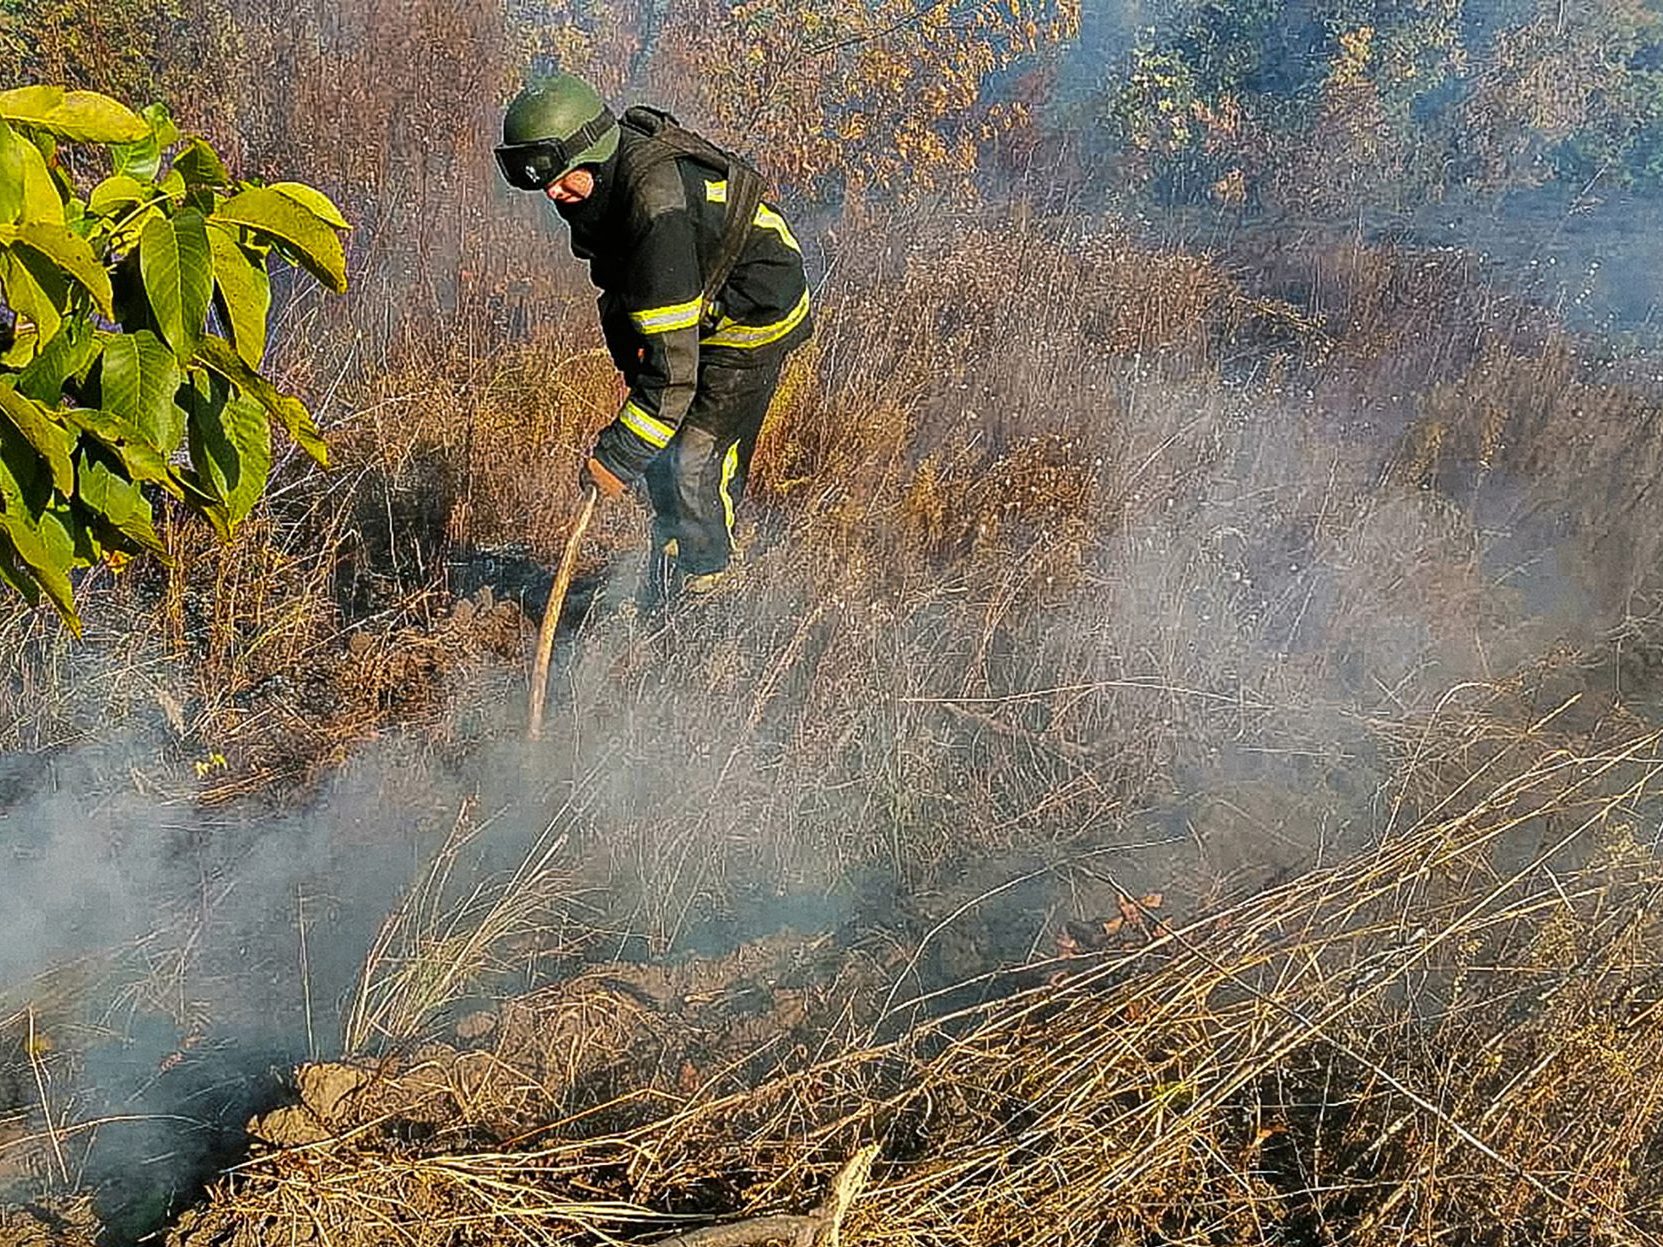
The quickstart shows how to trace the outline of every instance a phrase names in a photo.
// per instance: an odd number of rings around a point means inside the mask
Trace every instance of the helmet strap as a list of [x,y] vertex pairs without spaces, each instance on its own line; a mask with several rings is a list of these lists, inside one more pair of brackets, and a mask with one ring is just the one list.
[[564,141],[567,150],[573,159],[608,133],[617,123],[611,111],[603,106],[601,113],[587,122],[575,133]]

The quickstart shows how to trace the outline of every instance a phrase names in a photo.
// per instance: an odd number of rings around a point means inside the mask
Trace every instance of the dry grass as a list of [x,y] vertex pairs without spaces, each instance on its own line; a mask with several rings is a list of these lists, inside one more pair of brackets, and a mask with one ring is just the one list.
[[[476,888],[465,867],[468,823],[381,932],[346,1024],[349,1049],[388,1049],[393,1091],[347,1133],[257,1161],[223,1187],[199,1221],[247,1240],[580,1241],[669,1231],[679,1221],[809,1207],[860,1144],[882,1142],[882,1164],[846,1228],[848,1240],[923,1244],[1346,1241],[1640,1241],[1655,1231],[1652,978],[1658,941],[1645,903],[1662,880],[1644,842],[1655,744],[1633,694],[1655,688],[1651,391],[1602,369],[1446,256],[1348,246],[1210,255],[1148,245],[1117,223],[1026,219],[1001,227],[909,219],[846,249],[817,293],[817,341],[791,364],[757,460],[747,561],[731,594],[652,622],[618,614],[642,547],[640,512],[611,507],[586,551],[582,615],[560,645],[550,746],[523,764],[538,785],[579,795],[525,876]],[[0,628],[12,681],[0,691],[0,738],[20,751],[60,750],[124,723],[145,743],[113,748],[108,770],[168,796],[222,801],[310,783],[365,739],[396,730],[467,751],[518,732],[519,691],[474,705],[470,677],[512,685],[539,587],[500,572],[552,559],[574,504],[577,458],[618,397],[583,298],[508,269],[548,243],[517,218],[450,245],[440,224],[410,238],[411,255],[362,257],[361,322],[293,303],[278,362],[324,414],[339,465],[327,478],[292,474],[231,546],[172,525],[176,566],[86,586],[92,640],[74,653],[49,620],[14,611]],[[664,954],[716,920],[804,895],[885,931],[902,953],[856,975],[770,1039],[576,978],[548,1001],[567,1065],[494,1051],[486,1078],[454,1052],[418,1055],[446,1005],[516,963],[574,951],[569,929],[549,949],[550,911],[586,888],[601,900],[595,925]],[[895,1001],[1032,950],[1062,918],[1088,919],[1154,887],[1184,898],[1196,920],[1093,962],[1029,966],[917,1005]],[[984,894],[1031,875],[1049,886],[1017,937],[982,922]],[[1559,564],[1529,563],[1534,516],[1570,500]],[[510,602],[483,631],[458,599],[475,569]],[[410,266],[435,274],[407,316],[388,310]],[[1502,525],[1469,488],[1476,478],[1514,489]],[[308,99],[353,77],[306,59]],[[420,1066],[431,1110],[399,1101]],[[1606,627],[1615,627],[1627,683],[1614,682]]]
[[[1658,768],[1657,387],[1475,271],[1466,257],[1277,232],[1231,239],[1216,251],[1153,244],[1127,223],[1013,210],[993,223],[871,207],[816,243],[818,337],[790,366],[755,464],[747,559],[730,594],[651,622],[619,613],[643,545],[640,511],[609,507],[587,548],[577,622],[561,640],[547,748],[518,760],[508,801],[557,793],[518,872],[476,879],[473,804],[374,942],[342,1021],[357,1064],[326,1111],[299,1076],[311,1136],[241,1166],[173,1234],[178,1243],[612,1241],[815,1204],[848,1157],[876,1142],[881,1160],[843,1230],[851,1245],[1647,1242],[1663,1234],[1659,1154]],[[471,763],[518,729],[517,663],[575,499],[578,457],[619,398],[577,270],[533,206],[495,192],[488,149],[497,103],[524,60],[494,9],[364,4],[242,6],[242,86],[197,111],[243,171],[306,176],[338,195],[355,221],[352,301],[285,296],[273,366],[320,411],[338,466],[324,478],[285,464],[273,496],[232,544],[169,522],[174,565],[88,579],[89,641],[74,649],[50,618],[9,608],[0,621],[0,745],[22,756],[97,753],[99,779],[175,801],[222,802],[305,789],[374,735],[422,736],[490,800]],[[854,948],[792,937],[690,967],[574,965],[613,939],[665,955],[715,925],[807,897],[862,936]],[[1085,959],[1048,960],[1053,931],[1160,888],[1183,917]],[[64,1133],[0,1121],[44,1171],[62,1140],[96,1133],[53,1099]],[[556,976],[461,1035],[460,1002]],[[149,976],[182,1016],[188,945]],[[44,1099],[32,1048],[1,1107]]]
[[229,1232],[233,1243],[315,1232],[331,1242],[391,1237],[418,1244],[503,1236],[548,1244],[638,1237],[691,1221],[807,1208],[846,1158],[868,1141],[882,1145],[874,1178],[843,1226],[849,1244],[1359,1241],[1641,1242],[1658,1232],[1662,1191],[1639,1157],[1656,1144],[1662,1108],[1651,1073],[1663,1050],[1657,993],[1663,941],[1655,910],[1663,869],[1636,833],[1663,771],[1656,735],[1585,752],[1551,749],[1526,736],[1480,765],[1446,806],[1366,852],[1169,927],[1150,916],[1141,946],[1079,962],[1039,963],[986,981],[988,1002],[956,1006],[966,988],[901,1003],[854,1002],[867,1024],[784,1054],[772,1043],[679,1091],[642,1066],[637,1089],[598,1107],[585,1102],[582,1078],[546,1084],[545,1125],[515,1146],[492,1145],[486,1081],[450,1080],[453,1109],[427,1141],[400,1143],[401,1083],[434,1089],[433,1075],[372,1085],[376,1114],[356,1127],[243,1165],[175,1240]]
[[345,1024],[343,1050],[357,1055],[378,1047],[408,1043],[422,1036],[436,1013],[500,966],[513,947],[534,948],[536,957],[571,956],[583,943],[561,936],[578,896],[570,872],[559,864],[571,812],[562,810],[533,842],[517,869],[501,880],[481,879],[467,853],[471,842],[489,828],[490,819],[475,822],[464,809],[452,833],[432,859],[418,883],[381,926],[368,953]]
[[[820,289],[817,342],[792,362],[756,462],[751,550],[735,599],[652,626],[613,619],[640,559],[642,515],[609,507],[585,553],[589,617],[562,650],[551,710],[568,725],[555,771],[620,775],[598,842],[625,913],[661,947],[760,877],[779,890],[824,890],[865,871],[927,888],[956,862],[1075,846],[1161,805],[1196,823],[1214,877],[1257,855],[1294,859],[1375,780],[1370,732],[1425,711],[1461,679],[1500,680],[1571,632],[1572,646],[1598,640],[1580,605],[1646,572],[1643,539],[1597,549],[1593,507],[1572,557],[1515,572],[1484,547],[1495,516],[1424,482],[1410,437],[1396,454],[1370,396],[1419,358],[1426,370],[1398,404],[1430,423],[1491,404],[1525,427],[1515,391],[1538,396],[1527,505],[1548,505],[1569,486],[1546,450],[1586,407],[1578,387],[1529,370],[1530,348],[1493,333],[1481,372],[1459,342],[1494,299],[1405,254],[1320,253],[1320,308],[1286,301],[1286,256],[1255,286],[1231,272],[1240,261],[1149,249],[1117,227],[1030,220],[1018,230],[936,225],[888,252],[849,257]],[[16,693],[4,704],[12,742],[64,743],[87,722],[146,718],[159,729],[157,783],[221,798],[312,779],[362,740],[395,727],[455,737],[448,692],[474,668],[523,653],[517,619],[482,640],[451,615],[476,573],[535,616],[540,600],[527,558],[548,565],[577,502],[574,465],[617,394],[582,301],[564,300],[529,342],[491,345],[461,330],[438,352],[423,336],[346,371],[286,350],[298,384],[316,386],[340,464],[327,478],[290,479],[232,547],[176,528],[177,570],[94,592],[100,671],[66,669],[66,646],[42,620],[13,617]],[[1615,529],[1640,532],[1651,522],[1648,492],[1635,483]],[[1014,317],[986,289],[1057,292]],[[1438,443],[1450,482],[1470,453],[1453,434]],[[1643,409],[1643,390],[1605,388],[1611,411]],[[1427,326],[1440,289],[1459,313],[1435,336]],[[1544,615],[1533,598],[1542,579],[1571,605]],[[228,761],[198,781],[191,767],[218,754]],[[1410,327],[1382,336],[1396,306]]]

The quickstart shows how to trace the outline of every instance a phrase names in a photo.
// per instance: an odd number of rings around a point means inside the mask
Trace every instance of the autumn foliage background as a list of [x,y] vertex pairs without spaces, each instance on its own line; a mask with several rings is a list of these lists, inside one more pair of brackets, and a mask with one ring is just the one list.
[[[1663,146],[1663,25],[1649,3],[1178,1],[1131,10],[1003,3],[210,3],[205,0],[0,0],[0,46],[32,77],[171,102],[244,176],[305,177],[351,219],[351,298],[325,302],[296,281],[277,310],[269,364],[312,404],[336,466],[279,462],[272,493],[229,544],[177,515],[158,525],[174,561],[88,574],[79,644],[49,615],[6,607],[0,717],[8,808],[34,812],[52,787],[99,794],[95,827],[138,800],[109,869],[142,859],[172,921],[109,974],[168,1036],[132,1084],[144,1102],[237,1045],[239,1012],[206,986],[229,972],[198,933],[231,926],[282,1034],[279,1061],[340,1054],[382,1069],[415,1127],[361,1135],[383,1104],[326,1123],[352,1143],[271,1159],[217,1189],[202,1215],[216,1235],[300,1225],[373,1242],[377,1210],[418,1190],[411,1236],[465,1223],[589,1243],[595,1182],[613,1197],[710,1216],[811,1206],[857,1145],[886,1148],[851,1234],[882,1243],[1632,1241],[1660,1230],[1656,887],[1661,396],[1644,233]],[[623,612],[646,540],[639,510],[608,508],[590,539],[556,668],[550,749],[521,752],[525,646],[575,504],[578,458],[618,400],[582,273],[539,204],[499,187],[489,154],[503,103],[532,66],[584,72],[615,100],[648,99],[758,159],[806,243],[819,329],[789,369],[758,456],[740,592],[654,623]],[[0,1015],[16,1038],[8,1127],[40,1182],[75,1186],[32,1122],[104,1107],[73,1042],[39,1062],[36,1015],[74,1036],[61,961],[45,921],[28,930]],[[464,952],[436,916],[463,849],[510,828],[561,848]],[[789,949],[740,989],[607,996],[621,963],[657,965],[778,935]],[[151,1228],[180,1214],[224,1156],[169,1143],[199,1169],[110,1213]],[[197,885],[284,837],[261,860],[257,916]],[[436,982],[500,1002],[497,1039],[464,1039]],[[352,972],[298,971],[291,932],[331,931]],[[741,1004],[790,983],[792,1019],[727,1035]],[[477,1053],[506,1081],[423,1078]],[[65,932],[81,913],[20,857]],[[509,1050],[517,1008],[557,1051]],[[245,1100],[219,1125],[244,1148]]]

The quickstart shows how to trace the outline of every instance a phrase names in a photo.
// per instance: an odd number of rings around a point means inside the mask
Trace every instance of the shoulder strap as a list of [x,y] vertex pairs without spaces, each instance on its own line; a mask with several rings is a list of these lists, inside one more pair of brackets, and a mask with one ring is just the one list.
[[766,182],[748,163],[680,125],[670,112],[637,104],[626,109],[619,122],[646,138],[620,175],[626,191],[633,196],[653,169],[670,160],[685,157],[727,178],[727,193],[723,232],[702,293],[703,303],[710,304],[726,283],[743,252],[756,213],[766,193]]
[[751,228],[765,191],[764,178],[745,162],[735,159],[730,162],[724,231],[702,296],[708,305],[722,289],[738,262],[750,237]]

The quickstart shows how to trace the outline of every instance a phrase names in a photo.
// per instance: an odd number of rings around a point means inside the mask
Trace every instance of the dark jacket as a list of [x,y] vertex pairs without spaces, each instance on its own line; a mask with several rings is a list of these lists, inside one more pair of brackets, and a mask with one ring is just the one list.
[[632,195],[625,188],[636,180],[623,175],[648,138],[623,125],[618,152],[596,171],[596,188],[584,202],[559,209],[571,227],[572,254],[589,262],[592,282],[600,289],[601,324],[607,344],[630,389],[616,420],[598,435],[595,456],[626,482],[637,477],[677,431],[694,397],[701,361],[740,366],[790,350],[810,333],[809,299],[800,246],[778,210],[765,202],[757,208],[744,250],[711,306],[702,306],[701,295],[718,253],[725,225],[727,183],[722,176],[689,157],[676,157],[650,167]]

